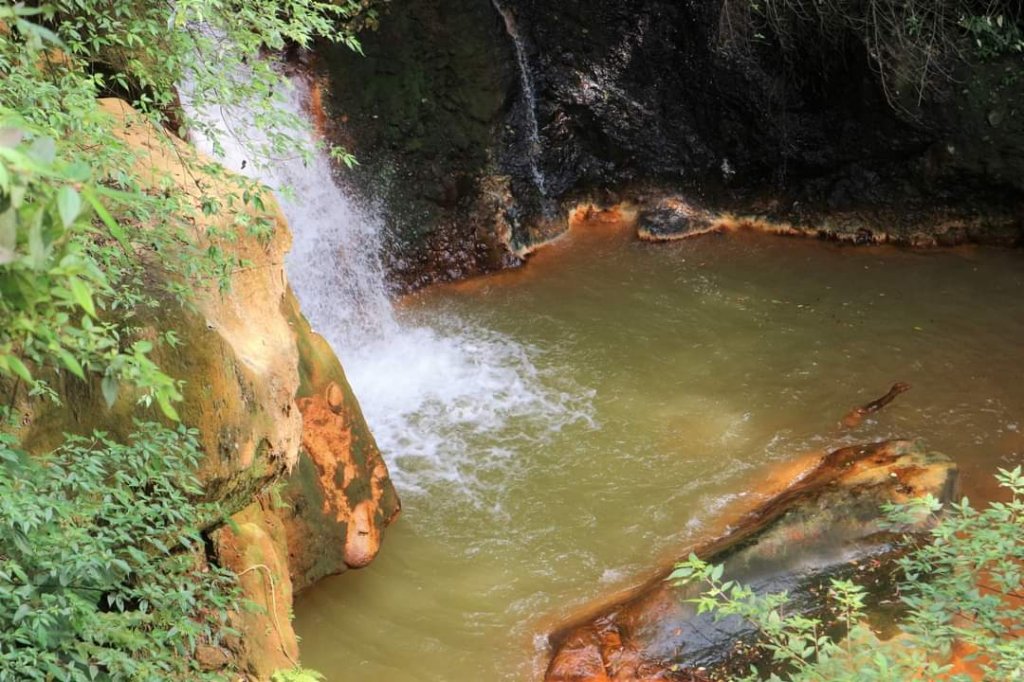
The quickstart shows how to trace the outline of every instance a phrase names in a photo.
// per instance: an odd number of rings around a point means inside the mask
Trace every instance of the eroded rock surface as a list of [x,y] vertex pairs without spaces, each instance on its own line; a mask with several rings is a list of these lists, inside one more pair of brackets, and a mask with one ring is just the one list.
[[[565,229],[567,211],[582,201],[606,207],[622,201],[650,204],[679,193],[736,222],[787,234],[804,234],[866,244],[883,242],[919,246],[970,243],[1023,243],[1024,87],[1009,75],[1020,71],[1020,55],[962,66],[951,82],[908,110],[889,103],[863,41],[849,33],[809,41],[800,60],[787,59],[771,35],[744,51],[725,50],[723,3],[668,0],[409,0],[393,4],[379,31],[362,37],[367,58],[340,49],[323,52],[330,135],[354,149],[364,165],[353,177],[365,197],[383,204],[391,238],[387,265],[398,284],[410,287],[517,264],[523,251]],[[657,211],[649,219],[650,233],[677,236],[701,227],[693,218],[657,229]]]
[[284,527],[271,505],[264,501],[250,506],[235,516],[231,525],[222,527],[212,534],[213,545],[219,564],[238,574],[242,594],[253,606],[231,614],[231,625],[243,635],[228,639],[227,647],[246,674],[260,680],[268,679],[275,671],[296,667],[299,657],[298,641],[290,620],[293,595],[293,585],[290,577]]
[[[858,560],[871,559],[874,566],[892,552],[892,537],[881,528],[881,505],[886,502],[902,502],[928,494],[947,501],[955,492],[957,469],[946,457],[926,451],[918,442],[891,441],[833,451],[800,481],[747,516],[734,531],[697,549],[697,554],[712,563],[724,563],[726,578],[744,581],[759,591],[789,591],[794,609],[814,610],[819,602],[814,593],[831,577],[857,571]],[[546,682],[592,682],[703,679],[710,671],[728,672],[733,664],[745,671],[750,661],[736,656],[734,644],[754,634],[747,624],[734,620],[715,621],[711,615],[697,615],[694,606],[684,601],[697,593],[700,587],[674,588],[664,581],[667,570],[623,600],[600,607],[549,636],[554,653],[545,677]],[[881,571],[873,578],[884,583],[888,574]],[[929,521],[921,518],[921,528]]]
[[[217,242],[211,234],[230,232],[237,237],[222,247],[248,263],[235,269],[225,292],[214,286],[195,291],[194,306],[184,306],[165,289],[175,276],[163,270],[158,254],[140,254],[147,266],[150,293],[160,301],[159,308],[135,310],[140,336],[154,340],[153,358],[168,375],[184,381],[184,399],[177,407],[183,424],[198,429],[205,456],[197,473],[207,498],[234,519],[226,528],[220,515],[207,521],[215,553],[209,559],[239,573],[244,598],[264,608],[233,615],[241,637],[232,647],[237,667],[258,679],[267,679],[275,669],[292,667],[299,656],[290,618],[292,595],[325,576],[368,564],[378,553],[385,528],[398,513],[400,505],[383,460],[338,361],[328,343],[309,328],[288,285],[283,262],[292,240],[286,221],[268,192],[266,216],[276,224],[272,237],[264,242],[240,232],[231,212],[252,210],[229,202],[230,180],[183,166],[181,158],[203,159],[187,143],[166,138],[121,100],[107,100],[103,108],[120,123],[119,134],[136,153],[140,179],[155,191],[172,184],[194,205],[190,234],[203,246]],[[112,409],[105,406],[98,385],[62,381],[64,410],[43,405],[31,413],[22,436],[27,448],[40,451],[58,444],[64,432],[87,433],[98,428],[123,439],[134,429],[137,396],[125,387]],[[207,217],[200,208],[207,197],[218,197],[224,210]],[[203,650],[204,664],[214,668],[223,665],[221,650]],[[175,345],[157,342],[162,333],[172,329],[181,341]]]
[[337,358],[325,339],[312,331],[307,321],[299,313],[296,299],[290,293],[287,302],[299,350],[300,387],[297,392],[296,405],[303,418],[302,442],[297,465],[281,494],[288,507],[279,513],[287,529],[289,563],[297,590],[301,590],[328,575],[367,565],[379,552],[384,529],[400,512],[400,503],[384,461]]

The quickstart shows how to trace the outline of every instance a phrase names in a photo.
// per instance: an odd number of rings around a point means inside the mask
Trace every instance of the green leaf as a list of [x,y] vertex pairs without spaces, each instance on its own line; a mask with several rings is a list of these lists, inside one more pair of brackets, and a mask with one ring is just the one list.
[[27,602],[20,605],[14,614],[11,620],[15,625],[25,618],[28,614],[32,612],[32,604]]
[[28,232],[28,263],[33,269],[38,270],[44,268],[46,264],[48,251],[44,240],[44,236],[42,227],[43,211],[37,211],[32,220]]
[[56,144],[53,138],[49,137],[37,137],[31,144],[27,152],[29,158],[45,166],[52,165],[56,157]]
[[24,131],[17,127],[10,127],[4,126],[0,128],[0,148],[8,149],[12,150],[20,144],[24,136]]
[[81,161],[74,161],[65,168],[63,174],[65,178],[71,181],[81,183],[89,179],[91,172],[89,165]]
[[14,261],[17,257],[16,251],[17,239],[17,213],[13,207],[9,207],[7,210],[0,214],[0,265],[5,265]]
[[64,185],[58,191],[57,200],[58,211],[65,228],[70,228],[81,212],[82,204],[81,199],[77,191],[68,185]]
[[14,355],[6,355],[6,360],[7,364],[11,371],[19,377],[27,382],[32,382],[33,379],[31,374],[21,359]]
[[73,374],[77,377],[84,380],[85,378],[84,370],[79,362],[67,349],[59,348],[55,352],[65,367]]
[[167,396],[158,393],[156,396],[157,403],[162,413],[169,419],[176,422],[181,420],[178,413],[171,403]]
[[108,408],[112,408],[116,402],[119,392],[119,384],[116,378],[110,375],[105,375],[101,381],[101,392]]
[[93,299],[92,292],[89,286],[79,278],[73,276],[68,279],[68,286],[75,302],[91,317],[96,317],[96,312]]
[[131,246],[126,233],[114,219],[99,200],[90,188],[84,188],[82,194],[108,229],[110,233],[126,253],[131,252]]

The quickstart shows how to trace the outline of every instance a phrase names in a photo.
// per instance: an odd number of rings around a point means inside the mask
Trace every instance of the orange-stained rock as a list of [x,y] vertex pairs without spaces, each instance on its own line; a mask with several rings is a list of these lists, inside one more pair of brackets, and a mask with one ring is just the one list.
[[400,504],[384,461],[336,357],[325,340],[313,332],[298,310],[294,297],[289,295],[287,302],[301,360],[299,365],[300,383],[296,404],[303,421],[299,462],[281,494],[288,507],[277,512],[285,525],[291,574],[296,591],[301,591],[323,577],[367,565],[380,550],[384,529],[400,512]]
[[972,209],[937,205],[908,212],[907,208],[868,205],[858,209],[840,210],[793,206],[788,210],[781,210],[777,200],[764,198],[746,205],[717,208],[705,205],[695,197],[668,193],[654,195],[639,207],[637,234],[641,240],[657,242],[681,240],[709,234],[745,230],[784,236],[807,237],[855,245],[889,244],[922,248],[974,243],[1014,246],[1020,243],[1022,226],[1018,215],[1012,210],[1000,209],[982,212]]
[[[185,399],[179,408],[184,423],[198,428],[207,454],[199,474],[208,495],[230,513],[244,508],[273,481],[286,477],[283,495],[291,507],[271,510],[283,524],[289,570],[298,591],[329,574],[368,564],[379,551],[384,527],[395,517],[400,506],[385,465],[334,353],[326,341],[312,331],[289,287],[283,261],[292,241],[288,225],[271,195],[266,195],[267,217],[275,223],[274,235],[266,242],[241,234],[226,247],[250,264],[233,273],[228,291],[212,288],[198,293],[194,312],[171,302],[155,316],[154,328],[175,328],[184,339],[179,349],[159,349],[156,360],[173,376],[185,379]],[[110,99],[103,106],[124,123],[120,135],[138,152],[142,178],[156,186],[175,182],[195,204],[195,235],[202,242],[212,230],[234,231],[232,210],[207,217],[200,209],[203,196],[225,196],[233,190],[230,177],[208,176],[182,166],[181,157],[203,158],[179,139],[161,140],[163,133],[137,117],[125,103]]]
[[[693,550],[707,561],[725,566],[725,579],[737,579],[763,592],[789,592],[793,608],[814,610],[819,602],[815,595],[830,578],[856,573],[860,580],[873,580],[883,593],[891,576],[880,559],[891,553],[891,537],[882,527],[881,503],[902,502],[928,494],[947,501],[955,493],[956,467],[946,457],[927,452],[916,442],[893,441],[846,448],[829,454],[802,479],[749,514],[730,532]],[[664,580],[669,568],[625,597],[589,610],[548,637],[554,651],[545,678],[547,682],[606,680],[621,682],[641,680],[699,680],[712,673],[726,676],[747,671],[751,658],[737,653],[734,645],[754,635],[747,623],[733,619],[717,621],[708,614],[698,615],[689,600],[699,592],[700,586],[674,587]],[[914,530],[925,527],[931,520],[922,516]]]
[[[229,173],[207,173],[200,167],[212,163],[179,139],[170,137],[120,100],[105,100],[102,108],[116,120],[118,135],[135,154],[140,183],[157,193],[172,185],[194,210],[186,216],[185,232],[201,249],[214,244],[247,263],[232,270],[226,291],[212,284],[194,292],[194,305],[182,306],[166,289],[179,284],[155,252],[137,254],[146,267],[147,290],[161,305],[136,311],[132,322],[141,336],[154,342],[153,360],[170,376],[184,381],[184,400],[176,405],[183,424],[198,429],[204,457],[197,473],[208,500],[216,502],[221,512],[235,515],[238,529],[222,528],[214,533],[221,564],[240,573],[245,596],[268,607],[268,615],[235,614],[244,637],[235,646],[236,664],[263,680],[275,669],[292,667],[299,654],[289,620],[293,591],[306,587],[325,575],[368,564],[379,551],[385,526],[398,514],[399,502],[384,463],[331,346],[310,329],[288,284],[283,261],[292,241],[287,223],[269,192],[263,197],[267,210],[258,216],[231,193],[240,194]],[[88,433],[98,428],[123,439],[134,429],[138,396],[125,387],[112,409],[105,406],[98,386],[62,381],[64,410],[43,406],[29,413],[21,438],[27,448],[40,451],[54,447],[65,432]],[[271,221],[275,229],[265,241],[246,234],[234,221],[242,212]],[[264,499],[271,485],[279,485],[287,506],[273,506]],[[208,216],[201,206],[212,197],[223,209]],[[161,334],[173,329],[181,344],[160,343]],[[219,651],[203,650],[207,665],[218,666]],[[216,234],[232,233],[235,238],[222,242]],[[129,224],[127,229],[146,230],[148,225]],[[210,528],[220,523],[220,515],[208,520]]]
[[218,563],[238,574],[243,599],[254,605],[231,614],[231,624],[242,635],[228,643],[243,671],[259,680],[267,680],[276,670],[295,668],[299,657],[298,642],[291,623],[292,585],[289,575],[283,526],[272,510],[259,503],[255,503],[232,517],[232,523],[217,530],[211,536]]
[[[199,249],[215,245],[250,265],[232,270],[226,291],[213,282],[196,284],[190,306],[184,306],[167,289],[182,284],[175,273],[167,272],[159,254],[140,247],[137,256],[146,266],[146,293],[158,301],[159,307],[140,306],[132,320],[140,336],[153,342],[152,359],[170,376],[184,381],[183,400],[175,406],[184,424],[197,429],[205,455],[198,473],[209,498],[231,514],[250,504],[252,496],[296,465],[301,438],[302,420],[294,400],[300,383],[298,350],[290,319],[282,308],[289,293],[283,260],[291,244],[291,233],[271,194],[267,193],[265,212],[230,201],[231,193],[241,194],[229,176],[203,172],[199,166],[213,163],[184,142],[159,129],[121,100],[107,99],[100,106],[115,122],[117,135],[135,155],[135,171],[141,184],[156,193],[172,185],[182,198],[181,220],[184,233]],[[139,414],[138,397],[129,387],[122,387],[118,401],[108,409],[97,386],[65,386],[68,409],[38,409],[23,440],[30,449],[44,450],[53,447],[65,431],[81,433],[101,429],[123,439],[134,429],[133,417],[160,418],[157,409]],[[246,234],[234,223],[240,212],[269,221],[275,229],[266,241]],[[208,215],[201,208],[210,198],[222,204],[222,211]],[[152,226],[126,219],[125,230],[144,231]],[[233,233],[236,238],[224,243],[212,234]],[[162,336],[172,330],[180,343],[166,343]]]

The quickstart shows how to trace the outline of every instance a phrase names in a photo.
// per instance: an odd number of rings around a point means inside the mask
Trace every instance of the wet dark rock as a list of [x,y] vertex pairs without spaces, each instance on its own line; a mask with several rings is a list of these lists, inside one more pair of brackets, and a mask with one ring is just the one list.
[[355,154],[361,165],[344,175],[370,204],[382,204],[387,233],[386,264],[399,287],[418,287],[438,278],[456,278],[508,265],[509,253],[498,247],[494,215],[498,207],[485,186],[500,172],[493,159],[515,81],[515,60],[501,20],[488,0],[401,0],[392,3],[391,10],[381,21],[379,30],[361,35],[364,57],[340,46],[324,46],[319,52],[319,64],[331,91],[326,103],[331,122],[328,133]]
[[685,199],[675,196],[667,196],[659,199],[652,204],[643,206],[638,212],[637,225],[638,232],[648,239],[654,241],[695,236],[706,233],[715,229],[714,216],[708,211]]
[[965,244],[1024,246],[1024,207],[1003,206],[997,203],[979,206],[971,203],[919,205],[889,201],[866,205],[835,208],[793,198],[752,195],[715,203],[699,202],[688,195],[667,192],[662,195],[648,190],[638,203],[638,237],[648,241],[669,241],[698,237],[707,233],[749,230],[778,235],[807,237],[853,245],[886,244],[919,248],[955,246]]
[[[719,212],[745,213],[766,195],[778,199],[781,219],[829,234],[822,216],[878,213],[879,223],[837,230],[852,242],[878,242],[877,234],[889,234],[888,216],[900,212],[1015,213],[1024,189],[1024,79],[1017,78],[1021,57],[967,67],[951,86],[908,112],[889,104],[862,44],[848,35],[818,44],[793,65],[769,41],[741,55],[719,50],[719,2],[712,0],[498,0],[516,29],[513,37],[491,0],[395,0],[379,31],[362,37],[366,58],[341,49],[323,49],[321,65],[329,75],[336,136],[354,150],[363,165],[351,176],[366,196],[382,201],[391,237],[388,265],[400,286],[415,287],[439,278],[459,277],[520,262],[515,254],[564,227],[567,210],[581,201],[596,201],[610,189],[633,201],[641,196],[684,194]],[[953,237],[921,220],[899,243],[944,244]],[[1005,231],[988,240],[989,220],[974,221],[966,240],[1006,242]],[[528,64],[534,107],[524,94],[514,39]],[[509,190],[499,202],[486,188],[496,182]],[[651,231],[674,216],[650,214]],[[532,143],[534,119],[540,144]]]
[[[891,441],[836,450],[800,481],[747,516],[732,532],[695,550],[698,555],[712,563],[725,565],[725,578],[739,580],[762,592],[789,591],[791,609],[818,613],[822,607],[821,594],[831,577],[852,577],[874,593],[876,601],[892,595],[893,568],[888,560],[894,555],[893,537],[883,529],[881,505],[930,494],[947,501],[956,493],[957,469],[946,457],[927,451],[917,442]],[[554,653],[545,678],[549,682],[577,682],[704,679],[704,674],[746,672],[750,664],[762,662],[738,651],[736,643],[750,643],[755,633],[750,625],[737,619],[716,620],[708,614],[697,615],[694,605],[685,601],[699,593],[699,586],[675,588],[664,581],[668,569],[624,599],[597,608],[549,636]],[[930,519],[922,518],[912,531],[925,528]]]

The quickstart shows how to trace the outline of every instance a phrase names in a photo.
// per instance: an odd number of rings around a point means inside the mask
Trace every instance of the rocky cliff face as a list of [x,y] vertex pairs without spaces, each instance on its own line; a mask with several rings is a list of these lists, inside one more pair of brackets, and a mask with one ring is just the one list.
[[[741,53],[723,52],[721,0],[605,0],[550,3],[537,0],[404,0],[394,3],[379,32],[363,38],[366,58],[338,51],[324,52],[321,64],[329,86],[328,115],[338,139],[352,141],[364,168],[355,180],[366,195],[382,202],[394,243],[391,268],[400,284],[412,286],[515,263],[522,249],[564,228],[566,210],[583,199],[605,205],[627,198],[642,204],[676,193],[713,208],[798,223],[811,231],[833,212],[843,213],[856,227],[884,231],[888,222],[914,220],[924,231],[933,220],[970,221],[996,207],[994,223],[1009,230],[1011,242],[1020,239],[1020,199],[1024,186],[1024,87],[1011,75],[1020,68],[1020,56],[965,68],[952,86],[908,113],[889,104],[863,45],[851,35],[837,35],[827,44],[785,59],[770,40]],[[956,239],[985,241],[985,229]]]
[[[288,286],[283,260],[292,240],[286,223],[268,194],[269,213],[277,228],[267,243],[241,234],[226,247],[249,263],[233,272],[226,292],[214,287],[196,292],[194,307],[183,306],[162,291],[167,275],[156,258],[146,266],[153,293],[164,298],[159,309],[136,311],[142,335],[154,339],[167,329],[177,332],[179,345],[156,344],[153,359],[171,376],[184,381],[184,401],[177,407],[183,423],[199,430],[206,457],[198,473],[207,497],[234,520],[225,527],[222,519],[211,519],[207,530],[214,553],[207,558],[239,573],[245,598],[265,607],[263,611],[235,613],[235,624],[242,634],[228,652],[205,652],[212,668],[227,663],[230,653],[244,673],[266,680],[274,670],[293,667],[299,653],[289,618],[292,594],[328,575],[367,565],[378,553],[384,529],[399,513],[399,502],[384,463],[335,355],[324,339],[312,332]],[[224,196],[228,186],[224,178],[183,167],[179,158],[194,156],[196,151],[178,140],[171,146],[123,102],[110,99],[103,107],[120,122],[122,136],[137,153],[141,179],[157,188],[173,183],[199,207],[203,196]],[[97,387],[72,383],[65,387],[67,409],[38,409],[27,424],[23,442],[37,450],[54,445],[64,432],[87,432],[98,428],[122,437],[132,430],[136,396],[125,395],[108,411]],[[213,227],[232,230],[232,215],[224,213],[196,219],[194,238],[209,244]]]
[[428,282],[437,272],[441,278],[452,279],[505,265],[507,257],[495,228],[497,207],[503,202],[507,179],[497,178],[497,140],[513,102],[512,89],[516,81],[514,52],[500,18],[488,0],[420,0],[395,2],[377,31],[361,35],[365,57],[342,46],[323,47],[318,62],[327,90],[324,102],[327,133],[354,153],[361,163],[348,175],[369,203],[383,204],[389,244],[384,255],[399,280],[415,286]]

